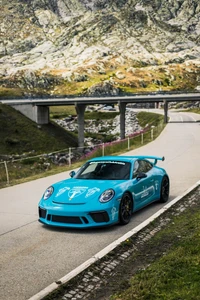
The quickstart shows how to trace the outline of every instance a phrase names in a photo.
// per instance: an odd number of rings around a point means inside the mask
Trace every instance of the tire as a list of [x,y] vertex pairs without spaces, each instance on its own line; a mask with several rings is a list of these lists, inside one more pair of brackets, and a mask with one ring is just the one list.
[[160,194],[160,202],[163,203],[167,202],[169,198],[169,189],[170,185],[169,182],[169,178],[166,176],[164,176],[161,183]]
[[119,221],[121,225],[125,225],[129,223],[132,215],[133,209],[133,202],[132,198],[130,194],[126,192],[122,197],[119,209]]

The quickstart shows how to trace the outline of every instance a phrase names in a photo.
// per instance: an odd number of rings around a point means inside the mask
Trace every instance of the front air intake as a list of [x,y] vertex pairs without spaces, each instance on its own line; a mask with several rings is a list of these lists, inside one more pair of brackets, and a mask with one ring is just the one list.
[[109,222],[109,217],[106,211],[102,211],[100,212],[91,212],[90,215],[92,218],[94,222],[99,223]]

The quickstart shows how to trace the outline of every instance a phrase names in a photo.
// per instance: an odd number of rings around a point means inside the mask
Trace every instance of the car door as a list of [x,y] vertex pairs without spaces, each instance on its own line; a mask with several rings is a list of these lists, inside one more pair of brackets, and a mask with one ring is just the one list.
[[132,193],[134,198],[135,210],[139,209],[151,202],[155,194],[155,182],[153,172],[153,168],[152,164],[148,161],[144,160],[137,160],[134,165],[133,172],[133,189]]

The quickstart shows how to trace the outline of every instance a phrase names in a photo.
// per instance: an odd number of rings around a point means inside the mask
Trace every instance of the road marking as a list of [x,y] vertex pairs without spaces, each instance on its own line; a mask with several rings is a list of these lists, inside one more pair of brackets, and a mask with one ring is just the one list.
[[167,204],[152,216],[118,239],[110,244],[88,260],[73,270],[57,281],[60,283],[58,283],[54,282],[47,287],[42,290],[38,293],[27,300],[40,300],[52,292],[56,289],[62,284],[64,284],[79,274],[90,266],[94,263],[99,260],[110,252],[123,242],[144,228],[157,218],[168,209],[197,187],[200,185],[200,179],[198,182],[184,192],[182,195],[178,196]]
[[197,120],[191,115],[188,116],[193,119],[194,122],[197,122]]

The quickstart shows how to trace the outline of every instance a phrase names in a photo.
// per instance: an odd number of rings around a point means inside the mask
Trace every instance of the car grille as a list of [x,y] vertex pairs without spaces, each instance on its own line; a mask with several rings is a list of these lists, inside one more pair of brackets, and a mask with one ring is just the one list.
[[74,217],[62,216],[52,215],[51,217],[51,221],[54,222],[62,223],[75,224],[81,224],[83,223],[79,217]]

